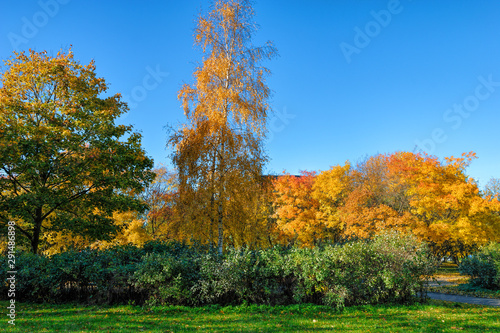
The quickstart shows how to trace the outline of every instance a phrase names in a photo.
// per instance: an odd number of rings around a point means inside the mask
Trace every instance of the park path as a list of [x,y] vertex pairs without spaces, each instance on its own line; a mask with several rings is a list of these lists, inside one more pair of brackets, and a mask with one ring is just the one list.
[[500,299],[486,298],[474,297],[468,296],[454,295],[438,293],[434,293],[428,292],[427,296],[432,299],[447,301],[482,305],[500,307]]
[[[454,302],[473,304],[484,305],[489,306],[500,307],[500,299],[486,298],[468,296],[456,295],[440,293],[428,292],[427,296],[432,299]],[[430,286],[451,285],[455,284],[444,279],[438,279],[433,281],[432,280],[428,282],[429,287]]]

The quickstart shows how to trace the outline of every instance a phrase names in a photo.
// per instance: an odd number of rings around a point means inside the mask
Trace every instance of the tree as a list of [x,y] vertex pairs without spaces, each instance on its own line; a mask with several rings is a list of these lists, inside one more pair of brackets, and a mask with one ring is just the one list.
[[244,240],[246,232],[255,215],[255,196],[259,195],[258,185],[266,158],[263,148],[265,129],[269,106],[266,102],[271,92],[265,83],[265,76],[270,72],[259,64],[262,60],[269,59],[277,53],[270,41],[263,47],[251,46],[251,38],[255,31],[255,25],[252,21],[253,11],[248,0],[216,1],[212,11],[204,17],[200,17],[195,32],[195,42],[206,55],[202,65],[194,71],[195,84],[183,86],[178,95],[182,103],[188,123],[172,133],[168,143],[174,148],[173,161],[179,175],[179,202],[181,206],[183,226],[190,238],[212,245],[217,243],[218,251],[222,252],[225,238],[230,237],[236,246]]
[[320,204],[318,200],[313,197],[313,187],[315,183],[316,172],[312,172],[302,171],[300,176],[286,174],[276,177],[273,182],[275,214],[277,219],[277,230],[289,243],[293,243],[297,242],[304,246],[311,246],[315,245],[326,236],[326,231],[327,227],[320,213]]
[[388,167],[394,175],[398,175],[399,181],[406,189],[406,193],[409,200],[409,210],[414,218],[411,228],[412,232],[422,239],[438,245],[450,241],[464,245],[482,244],[489,241],[495,241],[499,240],[500,220],[500,202],[496,199],[489,200],[481,197],[478,188],[477,183],[466,175],[465,171],[467,167],[476,156],[473,152],[465,153],[460,157],[450,157],[441,162],[435,157],[405,152],[399,152],[388,157]]
[[351,190],[346,196],[344,201],[344,205],[340,207],[339,212],[344,227],[344,231],[347,236],[353,236],[365,238],[369,238],[382,231],[389,229],[401,230],[409,224],[411,217],[407,210],[408,206],[406,195],[403,187],[397,183],[395,175],[390,172],[387,167],[387,160],[385,156],[379,154],[369,157],[364,161],[357,164],[350,174]]
[[142,194],[143,199],[148,205],[148,211],[143,217],[147,234],[153,239],[160,239],[183,238],[178,236],[181,232],[178,220],[178,214],[176,204],[178,192],[177,185],[177,175],[163,166],[153,169],[156,176],[154,181],[148,186]]
[[487,183],[485,186],[484,191],[484,196],[488,197],[488,195],[490,199],[496,199],[500,200],[500,179],[498,178],[491,178]]
[[85,66],[74,60],[72,51],[59,53],[54,57],[48,56],[46,52],[37,52],[30,50],[29,54],[16,53],[5,62],[5,68],[1,75],[0,106],[0,221],[4,226],[11,220],[16,222],[16,230],[28,239],[33,253],[37,253],[44,234],[50,232],[66,232],[95,239],[110,239],[118,228],[111,218],[114,212],[146,209],[145,205],[136,195],[155,177],[151,170],[153,163],[141,147],[141,136],[129,126],[115,124],[115,120],[128,109],[119,94],[107,97],[100,97],[108,90],[104,79],[96,77],[94,61]]

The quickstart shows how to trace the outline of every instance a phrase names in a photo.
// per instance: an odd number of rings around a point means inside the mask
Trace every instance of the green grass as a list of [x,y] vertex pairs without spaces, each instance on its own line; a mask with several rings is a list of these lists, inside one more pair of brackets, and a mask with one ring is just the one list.
[[[0,331],[19,332],[307,332],[320,331],[359,332],[451,332],[461,331],[470,332],[500,331],[500,308],[433,301],[426,304],[374,306],[362,306],[347,308],[340,313],[328,307],[310,305],[269,307],[265,306],[209,307],[196,308],[178,307],[164,307],[149,309],[133,306],[95,307],[68,304],[60,305],[20,303],[16,306],[17,315],[15,327],[10,327],[5,319],[0,327]],[[0,305],[4,310],[8,302],[2,301]]]
[[458,268],[457,264],[449,262],[443,262],[439,267],[436,274],[441,275],[459,275]]

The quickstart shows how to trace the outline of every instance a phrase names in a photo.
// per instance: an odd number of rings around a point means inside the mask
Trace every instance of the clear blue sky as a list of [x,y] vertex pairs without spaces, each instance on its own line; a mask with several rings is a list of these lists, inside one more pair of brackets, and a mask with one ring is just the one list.
[[[324,170],[348,160],[354,163],[373,154],[415,150],[416,145],[440,158],[474,150],[478,156],[467,172],[483,185],[492,177],[500,178],[500,151],[499,138],[500,112],[500,2],[495,0],[473,1],[448,0],[444,1],[404,0],[394,1],[338,0],[260,0],[255,3],[255,20],[261,27],[253,42],[258,46],[271,39],[281,55],[266,64],[273,72],[267,83],[274,92],[271,102],[276,114],[269,124],[271,132],[267,147],[269,157],[268,172],[311,170]],[[185,121],[176,93],[183,83],[193,83],[192,73],[203,57],[193,46],[193,32],[197,15],[209,8],[210,1],[200,0],[103,1],[99,0],[0,0],[0,59],[11,57],[13,50],[46,50],[53,54],[72,45],[75,57],[85,64],[94,58],[98,74],[110,84],[110,93],[120,93],[127,96],[132,108],[120,121],[131,124],[143,134],[143,147],[156,162],[170,166],[169,152],[165,147],[167,136],[164,126]]]

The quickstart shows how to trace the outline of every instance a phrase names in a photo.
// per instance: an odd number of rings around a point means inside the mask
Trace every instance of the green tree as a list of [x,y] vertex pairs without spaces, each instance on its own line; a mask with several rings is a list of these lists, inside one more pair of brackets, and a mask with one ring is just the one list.
[[251,38],[255,31],[255,24],[251,21],[254,14],[248,0],[217,1],[207,16],[199,18],[195,34],[195,42],[202,50],[206,56],[201,67],[194,72],[195,81],[193,85],[184,85],[178,95],[183,105],[188,124],[175,131],[168,142],[174,148],[173,161],[179,173],[179,193],[183,214],[182,224],[189,237],[211,244],[217,243],[218,251],[222,252],[224,241],[229,236],[236,245],[243,243],[254,243],[247,236],[255,237],[255,226],[257,196],[261,194],[258,187],[261,177],[263,165],[267,159],[263,149],[266,122],[269,108],[267,100],[271,92],[264,82],[269,70],[259,64],[277,53],[270,41],[263,47],[251,46]]
[[40,242],[44,234],[53,231],[85,236],[91,239],[109,239],[118,230],[112,219],[113,212],[132,210],[143,210],[147,207],[134,193],[140,192],[155,177],[151,170],[154,161],[147,157],[141,146],[141,136],[129,126],[115,124],[115,120],[129,109],[118,94],[107,97],[101,97],[108,90],[104,79],[96,77],[94,61],[85,66],[74,60],[72,51],[60,52],[54,57],[48,56],[46,52],[35,52],[30,50],[29,54],[15,52],[11,58],[6,60],[1,75],[0,106],[0,223],[4,226],[10,221],[16,221],[16,231],[27,238],[33,253],[39,252]]

